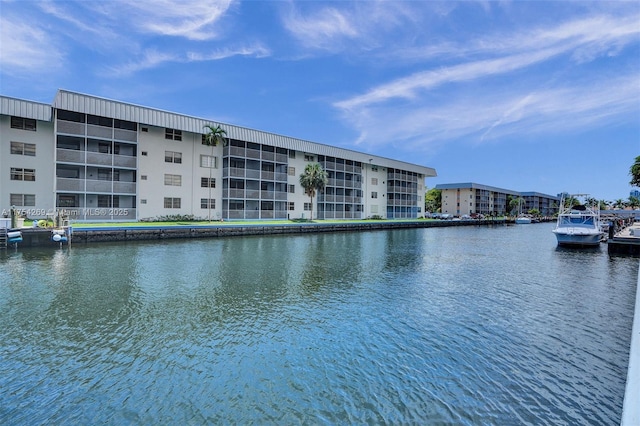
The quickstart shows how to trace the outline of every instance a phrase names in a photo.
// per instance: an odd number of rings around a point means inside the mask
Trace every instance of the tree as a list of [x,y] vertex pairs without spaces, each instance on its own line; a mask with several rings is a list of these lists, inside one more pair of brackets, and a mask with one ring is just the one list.
[[634,164],[631,166],[630,170],[630,174],[632,178],[630,182],[630,185],[638,187],[640,187],[640,156],[636,156]]
[[633,209],[640,207],[640,199],[636,197],[632,196],[629,197],[628,206],[631,207]]
[[509,200],[508,203],[510,211],[511,216],[521,213],[522,207],[525,203],[525,200],[521,197],[517,197],[509,196]]
[[[224,144],[225,142],[226,131],[222,129],[220,125],[214,126],[210,124],[203,127],[208,131],[205,135],[204,144],[211,147],[211,161],[213,161],[214,153],[214,147],[219,143]],[[208,179],[209,197],[207,202],[208,208],[208,219],[211,223],[211,192],[212,172],[213,164],[209,164],[209,181]]]
[[616,199],[614,203],[614,208],[619,209],[623,209],[626,205],[625,201],[622,199]]
[[429,190],[425,194],[425,212],[432,212],[430,213],[440,212],[441,210],[442,191],[434,188]]
[[324,171],[319,163],[310,163],[305,168],[304,172],[300,176],[300,184],[304,189],[306,194],[310,196],[311,202],[311,212],[310,219],[313,220],[313,199],[315,196],[317,191],[322,190],[328,182],[328,175],[326,171]]

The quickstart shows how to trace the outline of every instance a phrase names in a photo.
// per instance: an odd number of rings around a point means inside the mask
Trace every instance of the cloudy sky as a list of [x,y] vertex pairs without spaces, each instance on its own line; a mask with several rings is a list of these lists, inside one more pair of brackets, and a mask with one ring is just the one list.
[[439,173],[426,184],[472,182],[521,191],[588,193],[599,199],[612,200],[629,197],[629,168],[640,153],[640,1],[537,2],[485,1],[188,1],[0,1],[0,94],[50,104],[60,88],[352,149],[432,167]]

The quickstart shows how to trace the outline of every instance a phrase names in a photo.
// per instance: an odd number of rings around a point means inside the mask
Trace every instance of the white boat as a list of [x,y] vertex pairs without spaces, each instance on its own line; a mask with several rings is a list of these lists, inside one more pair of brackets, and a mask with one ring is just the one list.
[[525,215],[522,211],[522,203],[525,201],[521,198],[519,198],[518,201],[518,215],[515,220],[515,224],[531,224],[532,220],[529,216]]
[[[560,210],[555,228],[552,232],[556,235],[558,245],[563,246],[583,247],[596,246],[600,244],[603,235],[600,224],[600,212],[598,207],[587,204],[588,195],[584,194],[575,194],[569,196],[569,206],[564,206],[567,201],[563,195],[560,205]],[[573,205],[576,199],[583,204]]]

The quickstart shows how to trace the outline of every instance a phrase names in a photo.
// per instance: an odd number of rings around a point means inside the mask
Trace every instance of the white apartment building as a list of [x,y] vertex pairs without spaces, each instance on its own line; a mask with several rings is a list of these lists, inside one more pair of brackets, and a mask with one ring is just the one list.
[[495,216],[509,215],[509,198],[520,198],[524,199],[523,213],[535,208],[544,216],[550,216],[557,212],[560,201],[560,197],[534,192],[521,192],[474,183],[454,183],[450,184],[438,184],[435,188],[441,190],[441,213],[457,216],[476,214]]
[[[425,178],[437,176],[433,168],[213,121],[68,91],[59,89],[52,105],[0,96],[0,209],[5,215],[12,206],[31,219],[42,218],[62,209],[74,221],[130,221],[180,215],[212,220],[308,218],[311,210],[310,200],[299,183],[299,178],[308,162],[319,162],[329,175],[328,185],[314,198],[313,217],[323,219],[358,219],[376,216],[387,218],[418,218],[424,213]],[[227,144],[211,147],[204,144],[205,125],[220,125],[226,132]]]

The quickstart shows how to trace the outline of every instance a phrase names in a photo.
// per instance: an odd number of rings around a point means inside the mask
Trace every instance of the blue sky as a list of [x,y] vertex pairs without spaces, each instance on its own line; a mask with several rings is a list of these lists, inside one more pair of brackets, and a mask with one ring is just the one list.
[[640,1],[537,2],[481,1],[445,2],[421,1],[116,1],[0,1],[0,94],[51,104],[57,89],[61,88],[380,155],[436,168],[439,177],[426,180],[429,188],[441,183],[473,182],[521,191],[588,193],[599,199],[612,200],[629,197],[629,168],[640,153]]

